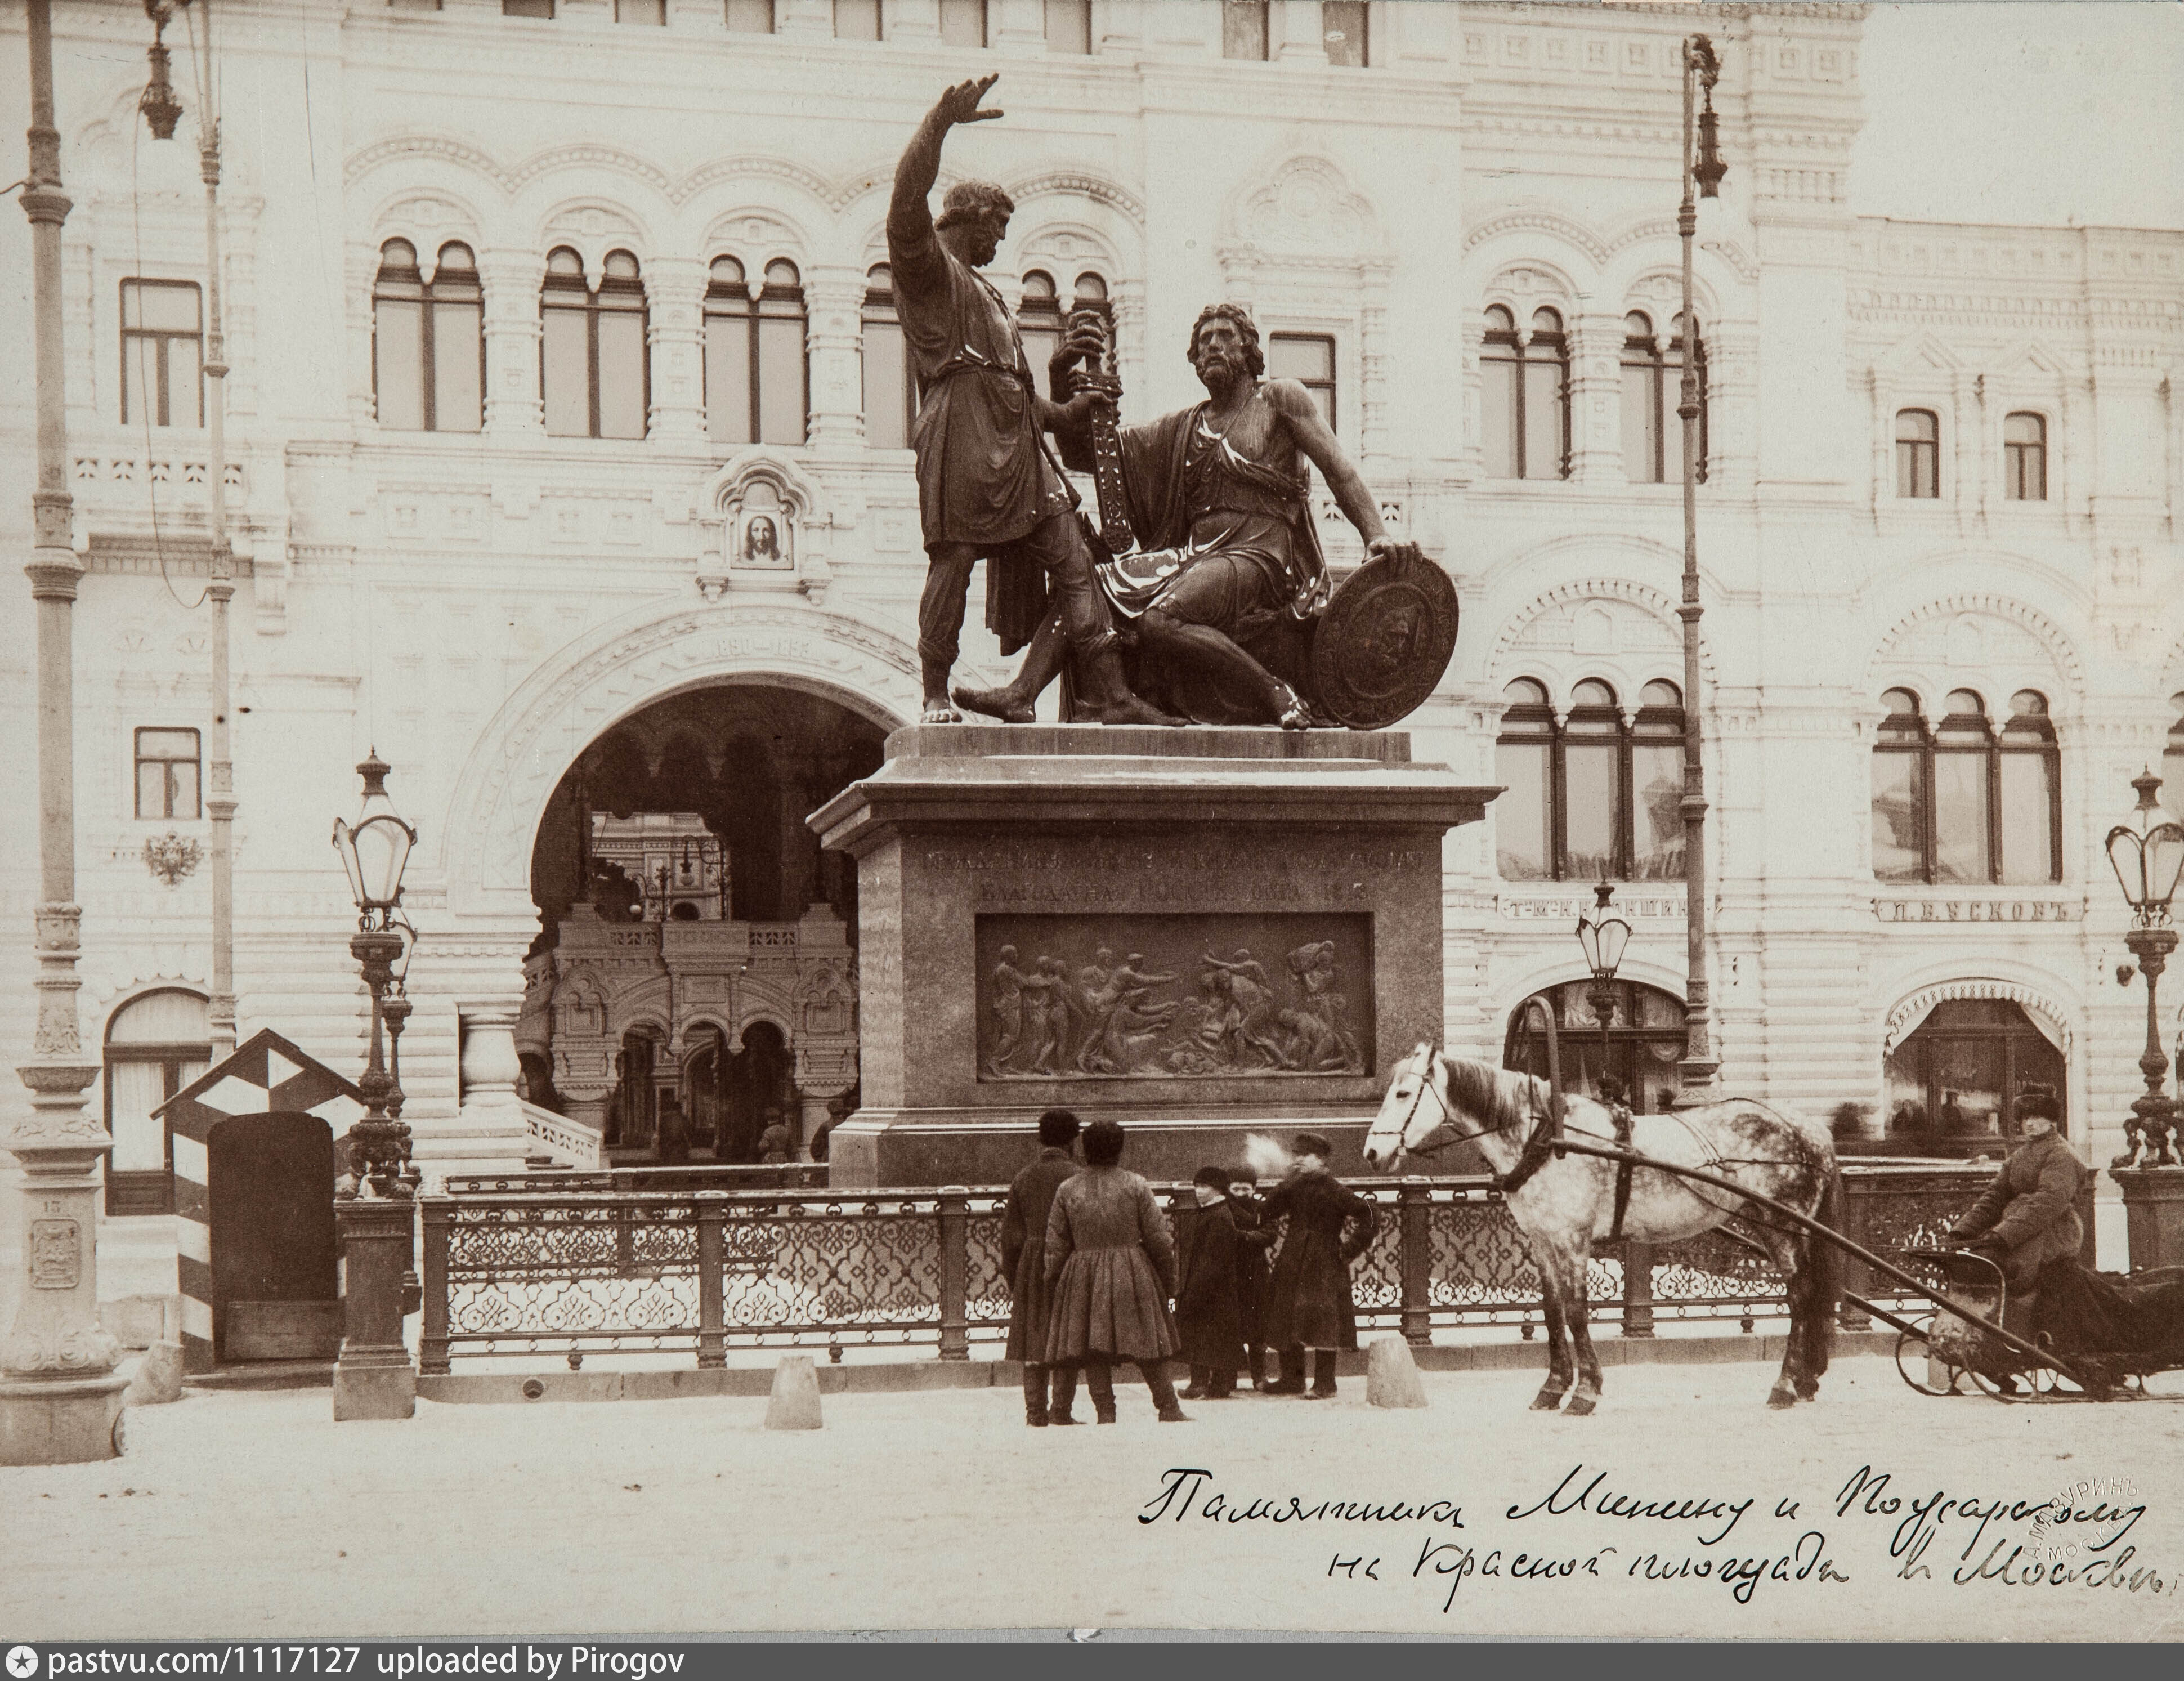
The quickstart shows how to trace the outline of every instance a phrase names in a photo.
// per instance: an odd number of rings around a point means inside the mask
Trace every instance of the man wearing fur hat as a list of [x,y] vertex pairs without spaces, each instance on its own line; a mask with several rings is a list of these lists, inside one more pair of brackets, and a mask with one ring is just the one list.
[[[1170,723],[1134,697],[1123,680],[1114,634],[1093,578],[1091,550],[1077,512],[1077,497],[1046,449],[1041,432],[1065,418],[1062,408],[1037,395],[1012,312],[995,288],[975,271],[994,260],[1014,207],[1009,194],[989,182],[960,182],[948,189],[939,221],[931,218],[927,198],[938,178],[942,143],[950,127],[1000,118],[978,103],[997,77],[990,75],[949,87],[921,124],[898,164],[886,228],[896,310],[922,393],[912,438],[928,573],[918,616],[925,723],[961,723],[948,692],[975,562],[989,561],[989,623],[1011,652],[1056,611],[1084,676],[1087,710],[1101,723]],[[1095,397],[1072,401],[1083,422]]]
[[1289,1223],[1266,1295],[1263,1318],[1264,1340],[1279,1350],[1280,1374],[1268,1393],[1305,1395],[1306,1349],[1313,1349],[1312,1399],[1332,1398],[1336,1393],[1336,1349],[1358,1346],[1349,1265],[1370,1245],[1377,1219],[1373,1204],[1340,1185],[1327,1170],[1332,1144],[1322,1135],[1300,1131],[1292,1142],[1294,1167],[1288,1177],[1265,1198],[1261,1213],[1268,1226],[1286,1215]]
[[1042,1427],[1050,1424],[1050,1369],[1045,1359],[1048,1337],[1049,1298],[1045,1265],[1045,1240],[1053,1202],[1061,1186],[1077,1173],[1079,1164],[1071,1152],[1081,1128],[1075,1113],[1058,1107],[1044,1112],[1037,1123],[1041,1151],[1012,1181],[1006,1200],[1001,1232],[1002,1270],[1011,1283],[1011,1304],[1005,1357],[1022,1363],[1027,1424]]
[[2019,1097],[2014,1109],[2026,1142],[2009,1155],[1986,1192],[1948,1233],[1950,1238],[1991,1258],[2001,1267],[2009,1289],[2005,1325],[2014,1332],[2027,1325],[2040,1271],[2052,1258],[2080,1252],[2084,1230],[2075,1204],[2087,1170],[2058,1130],[2059,1107],[2053,1096],[2036,1091]]

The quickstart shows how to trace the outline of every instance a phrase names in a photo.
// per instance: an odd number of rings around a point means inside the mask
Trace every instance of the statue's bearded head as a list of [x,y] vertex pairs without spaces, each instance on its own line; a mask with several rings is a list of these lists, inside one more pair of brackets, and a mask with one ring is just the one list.
[[1208,305],[1201,313],[1193,327],[1189,355],[1203,384],[1217,394],[1246,378],[1256,378],[1264,372],[1265,361],[1256,326],[1248,311],[1241,304],[1223,303]]
[[977,268],[992,261],[1006,233],[1015,205],[1011,196],[996,184],[980,181],[967,181],[950,187],[944,197],[942,212],[933,223],[936,230],[947,236],[946,243],[959,259]]

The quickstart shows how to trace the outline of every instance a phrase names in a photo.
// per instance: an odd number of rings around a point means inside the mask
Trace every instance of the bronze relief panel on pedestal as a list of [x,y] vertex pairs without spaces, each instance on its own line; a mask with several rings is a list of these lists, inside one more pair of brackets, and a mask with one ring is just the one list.
[[1371,919],[1368,914],[1201,914],[1170,915],[980,915],[977,920],[979,1080],[1354,1077],[1373,1069]]

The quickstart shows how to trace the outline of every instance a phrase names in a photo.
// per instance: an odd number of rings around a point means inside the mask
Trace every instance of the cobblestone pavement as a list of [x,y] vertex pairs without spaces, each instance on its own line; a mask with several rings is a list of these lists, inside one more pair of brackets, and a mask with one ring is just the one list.
[[[1529,1413],[1533,1373],[1428,1374],[1428,1410],[1372,1410],[1357,1378],[1331,1404],[1256,1397],[1194,1405],[1190,1425],[1158,1425],[1142,1387],[1124,1385],[1117,1427],[1028,1431],[1016,1393],[1001,1388],[828,1396],[821,1432],[766,1432],[762,1398],[513,1407],[422,1404],[410,1422],[333,1424],[327,1390],[202,1394],[129,1416],[126,1457],[105,1465],[0,1471],[0,1632],[8,1638],[679,1633],[807,1627],[1253,1627],[1582,1635],[2176,1638],[2184,1628],[2184,1404],[2028,1406],[1914,1396],[1886,1360],[1841,1360],[1816,1405],[1773,1414],[1761,1404],[1772,1373],[1756,1364],[1612,1369],[1602,1412],[1586,1420]],[[2070,1489],[2083,1521],[2034,1533],[2031,1507]],[[1844,1511],[1837,1495],[1868,1466],[1874,1477]],[[2038,1548],[2064,1555],[2055,1585]]]

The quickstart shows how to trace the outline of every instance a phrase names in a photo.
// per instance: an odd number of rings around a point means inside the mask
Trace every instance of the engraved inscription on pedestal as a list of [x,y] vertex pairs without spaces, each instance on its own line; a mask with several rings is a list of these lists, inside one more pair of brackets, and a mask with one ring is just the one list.
[[33,1288],[74,1290],[81,1280],[81,1230],[78,1221],[64,1219],[40,1219],[31,1222],[29,1264],[31,1282]]
[[976,919],[980,1081],[1357,1076],[1373,1067],[1370,916],[1361,914],[1206,914],[1171,915],[981,915]]

